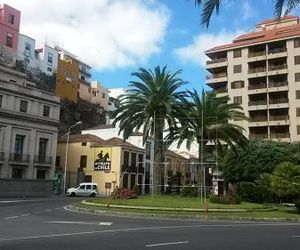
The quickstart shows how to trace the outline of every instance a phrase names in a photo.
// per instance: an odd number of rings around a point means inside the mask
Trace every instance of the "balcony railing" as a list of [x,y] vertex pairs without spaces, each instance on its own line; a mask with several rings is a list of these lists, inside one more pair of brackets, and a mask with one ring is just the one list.
[[285,64],[281,64],[283,65],[269,65],[269,69],[270,71],[275,70],[279,70],[288,68],[287,67],[287,65]]
[[216,91],[214,92],[219,93],[224,93],[228,92],[227,88],[219,88],[214,90]]
[[251,106],[262,105],[266,105],[267,104],[267,100],[258,100],[256,101],[251,101],[248,103],[250,107]]
[[17,162],[28,163],[30,162],[30,155],[28,154],[19,154],[11,153],[9,159],[11,161]]
[[209,61],[206,61],[207,66],[208,65],[218,63],[227,62],[228,59],[226,58],[219,58],[217,59],[213,59]]
[[248,58],[260,56],[266,55],[266,51],[258,51],[256,52],[249,52],[248,54]]
[[282,138],[289,138],[290,136],[290,134],[288,133],[271,133],[270,135],[271,139]]
[[284,103],[288,103],[288,98],[278,98],[274,99],[270,99],[269,101],[269,104],[277,104]]
[[215,74],[206,76],[206,79],[212,79],[224,77],[227,77],[227,73],[224,72],[224,73]]
[[255,68],[252,68],[248,70],[248,74],[249,74],[257,73],[266,72],[266,67],[259,67]]
[[265,83],[261,83],[257,84],[251,85],[248,86],[248,90],[262,89],[267,87],[267,84]]
[[276,48],[270,49],[268,50],[268,54],[274,54],[284,52],[288,51],[287,50],[287,48],[285,47],[281,47],[283,48]]
[[250,122],[265,122],[269,119],[265,116],[258,116],[254,117],[250,117]]
[[53,161],[51,160],[54,158],[47,156],[43,156],[39,155],[41,156],[35,156],[34,159],[34,163],[45,164],[52,164]]
[[271,121],[279,121],[284,120],[285,121],[289,120],[289,116],[287,115],[277,115],[273,116],[270,116],[269,119]]
[[4,159],[4,152],[0,152],[0,161],[3,161]]
[[288,82],[286,81],[282,82],[270,82],[269,85],[270,89],[272,87],[278,87],[287,86],[288,84]]
[[249,137],[251,139],[267,139],[268,138],[268,134],[266,133],[262,134],[250,134]]

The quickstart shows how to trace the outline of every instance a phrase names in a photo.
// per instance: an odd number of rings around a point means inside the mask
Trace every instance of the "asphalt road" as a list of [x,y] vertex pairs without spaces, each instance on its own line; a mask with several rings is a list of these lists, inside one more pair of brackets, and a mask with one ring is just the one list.
[[13,250],[34,250],[38,249],[57,250],[61,249],[66,250],[70,249],[75,250],[79,249],[83,250],[130,249],[163,249],[167,250],[171,249],[208,250],[212,249],[233,250],[254,250],[258,249],[267,250],[287,250],[300,249],[300,223],[235,222],[187,220],[134,218],[104,215],[93,215],[73,212],[65,210],[64,206],[80,199],[76,198],[57,197],[53,198],[18,199],[14,200],[0,199],[0,250],[8,249]]

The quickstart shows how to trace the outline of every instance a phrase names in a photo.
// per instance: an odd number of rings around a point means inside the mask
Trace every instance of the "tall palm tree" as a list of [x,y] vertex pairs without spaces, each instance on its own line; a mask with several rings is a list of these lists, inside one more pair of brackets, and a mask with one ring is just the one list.
[[169,141],[178,141],[178,148],[185,140],[187,144],[187,148],[190,148],[192,142],[196,141],[199,146],[198,155],[199,159],[202,163],[206,160],[207,146],[206,146],[208,142],[213,141],[217,147],[222,148],[222,144],[227,143],[230,147],[234,149],[236,143],[240,145],[245,145],[247,141],[242,132],[242,128],[238,125],[230,123],[230,120],[236,119],[241,120],[247,119],[243,113],[240,105],[233,103],[228,104],[228,96],[216,98],[215,93],[202,91],[201,95],[195,90],[191,91],[188,91],[189,98],[184,100],[184,104],[186,108],[186,115],[179,120],[181,122],[169,129],[170,133],[165,137]]
[[135,131],[143,131],[143,137],[144,143],[150,136],[154,137],[154,150],[156,161],[160,163],[155,165],[154,173],[156,177],[155,180],[156,184],[163,184],[162,164],[164,161],[164,155],[165,147],[163,139],[163,132],[165,131],[166,125],[171,126],[175,123],[177,118],[183,115],[181,103],[186,93],[180,90],[180,88],[187,83],[177,76],[182,72],[177,70],[174,74],[168,70],[166,66],[161,69],[158,65],[153,71],[149,69],[139,68],[139,71],[132,73],[132,76],[137,77],[137,81],[130,81],[130,87],[121,98],[119,108],[116,110],[114,124],[119,123],[120,129],[119,133],[123,131],[123,138],[126,139]]
[[[208,27],[210,22],[211,17],[214,11],[218,14],[222,0],[195,0],[195,5],[197,6],[201,6],[203,5],[202,9],[201,18],[201,22],[204,26]],[[300,0],[275,0],[274,13],[276,18],[280,18],[282,14],[287,15],[288,14],[300,4]],[[284,7],[286,7],[286,12],[282,13]]]

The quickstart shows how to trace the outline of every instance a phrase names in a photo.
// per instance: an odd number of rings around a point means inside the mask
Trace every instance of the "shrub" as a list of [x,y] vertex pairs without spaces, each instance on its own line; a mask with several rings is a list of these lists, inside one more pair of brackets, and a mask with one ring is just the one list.
[[258,203],[271,202],[273,198],[273,194],[266,186],[258,185],[252,182],[241,182],[237,184],[236,194],[244,201]]
[[130,199],[137,198],[137,193],[131,190],[124,188],[116,188],[114,192],[114,194],[113,198],[116,199]]
[[227,195],[223,196],[219,196],[215,195],[210,197],[210,201],[211,203],[224,204],[240,204],[241,202],[241,200],[239,196],[237,195],[235,195],[231,192],[230,191]]
[[185,187],[181,189],[181,196],[190,197],[197,197],[198,195],[198,191],[196,187],[192,187],[188,186],[190,187]]
[[298,211],[300,212],[300,199],[296,199],[294,202],[295,205]]

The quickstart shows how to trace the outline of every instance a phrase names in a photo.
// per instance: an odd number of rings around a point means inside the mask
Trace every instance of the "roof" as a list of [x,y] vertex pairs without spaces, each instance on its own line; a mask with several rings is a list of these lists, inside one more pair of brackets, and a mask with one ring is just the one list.
[[[257,26],[267,24],[274,23],[272,22],[276,22],[279,20],[276,18],[269,18],[271,19],[267,19],[260,22],[255,25]],[[280,17],[279,21],[283,21],[295,19],[299,19],[298,18],[297,16],[287,15],[288,16]]]
[[234,39],[232,43],[214,47],[206,51],[204,52],[208,54],[210,54],[209,53],[218,51],[227,50],[231,48],[247,46],[248,45],[256,44],[279,39],[284,39],[284,38],[300,36],[300,24],[296,24],[292,25],[283,27],[275,28],[267,30],[249,33],[241,35]]
[[175,152],[168,149],[166,151],[166,156],[168,157],[172,157],[181,158],[183,160],[189,160],[187,159],[181,155],[176,153]]
[[[111,138],[105,141],[105,146],[115,146],[128,147],[140,150],[144,150],[126,141],[116,137],[112,137],[114,138]],[[96,144],[95,146],[97,146]]]
[[[91,142],[99,144],[105,144],[106,142],[105,140],[101,139],[101,138],[91,134],[70,134],[69,142],[71,143],[76,142]],[[67,141],[67,135],[64,135],[58,139],[58,142],[62,143]]]
[[87,129],[88,130],[93,130],[104,129],[108,129],[115,128],[115,125],[109,124],[100,124],[102,125],[98,125],[94,127]]

